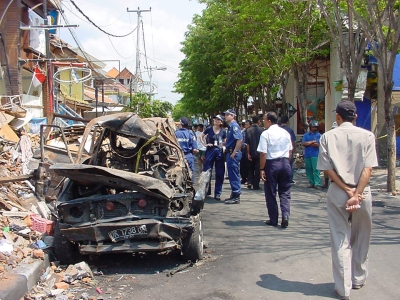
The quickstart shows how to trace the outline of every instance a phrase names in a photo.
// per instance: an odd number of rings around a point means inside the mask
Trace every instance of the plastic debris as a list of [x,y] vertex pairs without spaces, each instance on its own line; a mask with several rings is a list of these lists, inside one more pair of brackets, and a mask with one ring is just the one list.
[[0,242],[0,253],[8,255],[11,255],[13,250],[13,246],[12,242],[5,239],[1,239]]

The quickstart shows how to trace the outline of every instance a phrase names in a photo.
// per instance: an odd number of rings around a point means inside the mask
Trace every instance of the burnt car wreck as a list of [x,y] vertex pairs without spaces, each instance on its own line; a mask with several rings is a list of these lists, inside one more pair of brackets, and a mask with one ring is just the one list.
[[[74,164],[58,163],[49,167],[54,173],[65,178],[56,203],[56,211],[58,218],[55,228],[55,255],[63,263],[71,263],[81,254],[100,254],[112,252],[125,252],[129,253],[180,249],[185,260],[195,261],[201,259],[203,254],[203,231],[200,212],[204,204],[205,184],[201,185],[204,190],[196,193],[192,183],[190,170],[174,134],[175,128],[172,120],[163,118],[153,118],[143,119],[132,113],[121,113],[93,119],[87,126]],[[202,174],[202,182],[209,181],[209,174]],[[89,155],[83,158],[85,150]]]

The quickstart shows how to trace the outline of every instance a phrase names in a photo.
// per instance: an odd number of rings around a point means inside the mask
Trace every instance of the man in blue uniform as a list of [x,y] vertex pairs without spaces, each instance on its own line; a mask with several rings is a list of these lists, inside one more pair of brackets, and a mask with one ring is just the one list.
[[231,187],[232,192],[229,198],[225,199],[225,204],[240,204],[241,185],[239,169],[239,165],[242,155],[240,150],[242,145],[243,135],[240,128],[239,124],[235,121],[236,113],[233,109],[229,109],[224,112],[225,120],[228,125],[228,129],[226,143],[226,160],[228,172],[228,176]]
[[189,125],[189,119],[186,117],[184,117],[180,119],[181,128],[176,131],[175,134],[177,138],[177,140],[184,153],[190,169],[192,173],[192,180],[194,183],[194,155],[192,154],[196,154],[198,150],[197,149],[197,145],[196,138],[194,134],[191,130],[188,129]]

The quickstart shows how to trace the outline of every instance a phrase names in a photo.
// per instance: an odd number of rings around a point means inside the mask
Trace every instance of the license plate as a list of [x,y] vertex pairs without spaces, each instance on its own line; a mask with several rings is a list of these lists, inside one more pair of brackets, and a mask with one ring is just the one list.
[[146,225],[142,225],[138,226],[133,226],[121,229],[117,229],[109,232],[108,234],[110,238],[113,242],[129,239],[133,237],[139,237],[137,236],[146,237],[147,235],[147,229]]

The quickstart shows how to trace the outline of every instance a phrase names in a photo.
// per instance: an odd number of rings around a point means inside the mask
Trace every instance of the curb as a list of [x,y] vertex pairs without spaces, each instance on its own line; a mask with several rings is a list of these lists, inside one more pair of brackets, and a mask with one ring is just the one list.
[[7,274],[7,278],[2,280],[0,286],[0,300],[19,300],[34,287],[39,280],[41,276],[46,269],[50,265],[48,256],[46,253],[43,260],[36,260],[31,264],[23,263],[19,265],[11,272]]

